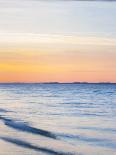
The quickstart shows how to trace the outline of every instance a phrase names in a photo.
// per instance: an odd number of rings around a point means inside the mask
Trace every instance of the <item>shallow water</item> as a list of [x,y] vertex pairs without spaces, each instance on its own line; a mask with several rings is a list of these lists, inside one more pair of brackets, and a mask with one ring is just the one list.
[[50,154],[57,154],[59,155],[66,154],[99,155],[114,155],[116,152],[116,127],[115,123],[116,117],[116,84],[0,84],[0,155],[27,155]]

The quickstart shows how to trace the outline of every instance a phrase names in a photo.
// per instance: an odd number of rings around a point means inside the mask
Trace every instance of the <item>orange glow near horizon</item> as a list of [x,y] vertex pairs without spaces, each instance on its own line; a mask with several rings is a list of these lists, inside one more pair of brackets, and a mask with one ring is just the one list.
[[[115,62],[116,55],[115,51],[116,51],[116,39],[89,38],[79,37],[81,38],[71,37],[65,37],[60,39],[60,36],[56,37],[55,35],[55,39],[53,38],[48,39],[48,36],[45,40],[43,37],[41,41],[32,42],[28,37],[28,41],[24,45],[19,41],[12,42],[13,46],[6,47],[2,41],[3,47],[0,48],[0,82],[55,82],[53,81],[64,82],[82,81],[93,82],[116,82],[116,60]],[[29,48],[26,47],[29,41]]]

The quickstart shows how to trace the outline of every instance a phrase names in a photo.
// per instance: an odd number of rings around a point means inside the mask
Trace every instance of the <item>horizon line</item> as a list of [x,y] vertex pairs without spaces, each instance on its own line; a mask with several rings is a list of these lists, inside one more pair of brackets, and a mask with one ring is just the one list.
[[0,84],[116,84],[116,82],[0,82]]

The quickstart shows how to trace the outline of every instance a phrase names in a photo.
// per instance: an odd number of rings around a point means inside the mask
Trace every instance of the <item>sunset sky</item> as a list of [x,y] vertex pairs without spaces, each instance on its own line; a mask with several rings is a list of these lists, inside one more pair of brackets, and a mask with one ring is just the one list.
[[83,81],[94,82],[116,82],[116,2],[93,2],[85,1],[87,2],[73,1],[46,1],[18,0],[0,0],[0,82],[51,82],[55,81],[64,82]]

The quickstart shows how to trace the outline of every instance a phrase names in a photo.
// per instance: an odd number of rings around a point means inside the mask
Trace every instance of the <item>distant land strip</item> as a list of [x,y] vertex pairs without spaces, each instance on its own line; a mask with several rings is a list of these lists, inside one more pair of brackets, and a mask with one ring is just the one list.
[[0,84],[116,84],[116,82],[0,82]]

